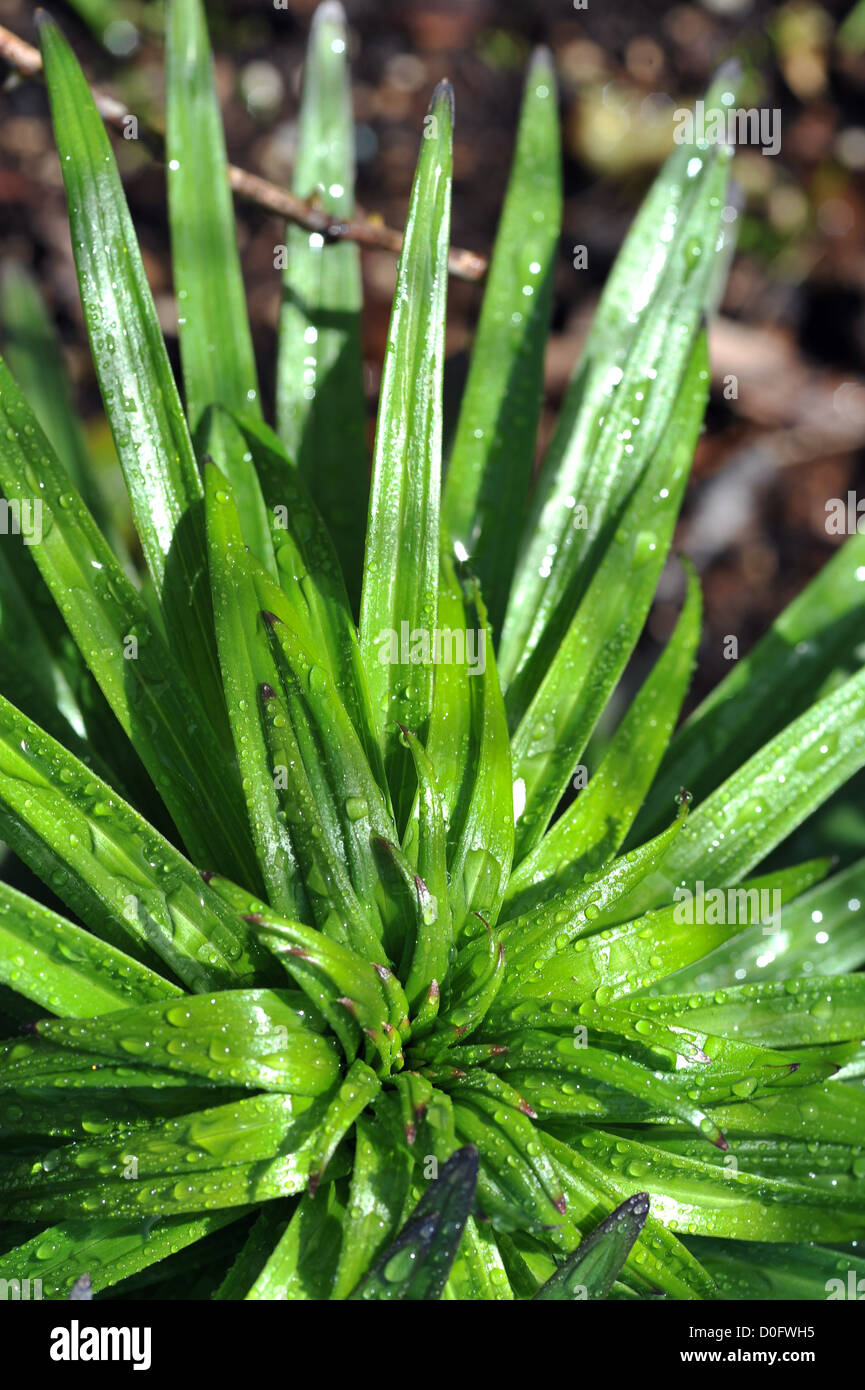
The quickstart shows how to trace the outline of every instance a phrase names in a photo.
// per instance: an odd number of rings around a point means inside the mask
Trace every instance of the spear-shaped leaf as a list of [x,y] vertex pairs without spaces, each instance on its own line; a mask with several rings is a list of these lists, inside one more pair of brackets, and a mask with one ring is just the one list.
[[678,845],[671,852],[662,869],[648,877],[621,906],[623,915],[632,916],[669,898],[673,885],[691,885],[697,879],[711,874],[713,884],[734,883],[758,863],[837,788],[865,763],[865,670],[816,703],[754,755],[692,813]]
[[651,1205],[648,1193],[639,1193],[627,1199],[599,1224],[534,1296],[538,1300],[602,1299],[606,1297],[643,1229]]
[[[131,738],[192,854],[208,867],[217,866],[255,885],[257,871],[246,825],[237,805],[238,780],[232,753],[217,738],[184,672],[190,668],[172,655],[143,598],[127,577],[81,501],[4,364],[0,360],[0,421],[7,429],[0,457],[0,482],[8,498],[39,503],[39,543],[32,547],[33,557],[68,626],[126,734]],[[202,818],[202,799],[211,811]]]
[[861,664],[856,655],[865,607],[865,536],[853,535],[779,617],[754,650],[740,659],[674,738],[634,829],[634,842],[652,832],[669,807],[672,798],[683,783],[698,798],[704,797],[782,728],[786,722],[802,713],[843,674],[853,675]]
[[338,1299],[347,1297],[360,1281],[364,1273],[397,1233],[410,1194],[413,1164],[411,1155],[384,1095],[376,1102],[375,1114],[359,1117],[356,1123],[356,1145],[349,1200],[346,1206],[338,1268],[333,1288],[333,1296]]
[[[386,785],[378,736],[372,713],[368,683],[340,563],[340,557],[306,485],[275,434],[262,422],[239,416],[233,416],[255,463],[267,504],[279,584],[295,615],[293,625],[298,637],[330,667],[339,695],[366,750],[368,761],[384,793]],[[281,612],[272,601],[262,606]]]
[[[596,551],[597,565],[580,604],[539,683],[535,695],[516,727],[512,741],[514,779],[524,806],[516,825],[517,860],[533,849],[542,836],[600,714],[623,671],[650,608],[675,526],[706,404],[709,374],[705,334],[701,334],[688,360],[680,389],[669,416],[669,437],[663,436],[621,513],[620,525],[601,554]],[[513,718],[519,711],[519,705],[509,711]]]
[[205,885],[191,863],[89,769],[0,697],[0,831],[6,843],[37,873],[55,886],[94,932],[152,966],[158,956],[189,985],[203,989],[246,980],[267,961],[244,924]]
[[[280,436],[304,477],[335,541],[355,612],[359,603],[368,492],[368,471],[360,330],[361,286],[359,248],[347,239],[328,244],[323,234],[287,226],[277,369],[277,417]],[[299,197],[312,199],[337,222],[352,217],[354,207],[354,128],[347,57],[348,38],[343,7],[337,0],[324,0],[314,14],[306,57],[292,189]]]
[[522,517],[529,487],[542,394],[544,348],[548,332],[561,214],[561,187],[559,129],[553,60],[550,51],[541,48],[534,54],[527,77],[511,174],[488,276],[482,309],[443,494],[442,519],[450,538],[470,560],[479,578],[495,633],[501,629],[519,538],[517,519]]
[[400,261],[384,367],[374,457],[361,612],[361,647],[371,689],[372,703],[398,816],[407,817],[413,792],[410,759],[399,741],[399,722],[425,738],[431,709],[433,668],[430,649],[436,625],[439,548],[439,503],[442,419],[441,398],[449,232],[453,98],[450,85],[443,83],[436,89],[425,124]]
[[865,861],[860,859],[824,883],[819,883],[784,907],[783,916],[772,933],[753,927],[745,930],[734,942],[718,947],[702,959],[678,973],[672,980],[659,982],[657,988],[660,993],[683,991],[692,988],[702,990],[716,989],[736,983],[765,979],[776,980],[804,975],[814,971],[820,974],[836,974],[859,969],[865,962],[865,936],[861,928],[860,906],[865,898]]
[[296,857],[275,788],[259,706],[259,694],[262,684],[278,682],[278,673],[266,634],[232,488],[213,462],[205,471],[205,499],[211,583],[218,648],[228,709],[249,820],[261,874],[272,906],[287,916],[305,915],[305,896],[300,885]]
[[399,1236],[378,1260],[350,1296],[354,1300],[391,1300],[434,1301],[441,1297],[474,1203],[478,1169],[478,1155],[473,1146],[467,1145],[456,1151],[424,1194]]
[[170,0],[166,30],[166,147],[173,272],[179,307],[178,324],[188,419],[200,452],[210,453],[234,487],[245,541],[263,563],[274,564],[266,515],[254,467],[230,420],[213,406],[255,413],[258,409],[259,390],[236,238],[232,200],[228,185],[224,136],[215,86],[204,9],[201,0]]
[[[283,1095],[255,1096],[89,1142],[52,1149],[47,1161],[17,1160],[6,1168],[0,1212],[11,1219],[40,1220],[82,1216],[94,1211],[119,1218],[178,1215],[220,1207],[240,1206],[302,1191],[320,1158],[321,1135],[329,1133],[329,1147],[336,1135],[328,1129],[331,1107],[344,1107],[339,1090],[311,1101]],[[345,1113],[345,1130],[352,1118]]]
[[13,264],[5,269],[0,286],[0,310],[6,359],[19,386],[32,407],[44,431],[72,480],[101,525],[105,521],[104,504],[96,487],[83,429],[74,409],[71,390],[59,342],[37,285],[23,269]]
[[45,1020],[34,1025],[36,1034],[70,1049],[83,1048],[110,1058],[123,1051],[147,1057],[148,1064],[232,1086],[240,1085],[312,1097],[329,1091],[340,1078],[339,1053],[336,1042],[309,1025],[291,991],[228,990],[212,995],[196,995],[131,1009],[87,1021]]
[[[619,525],[623,505],[667,430],[670,412],[699,330],[701,314],[716,285],[717,262],[729,237],[721,220],[729,167],[729,151],[717,147],[679,145],[662,169],[631,230],[608,281],[540,476],[527,525],[499,652],[500,663],[515,718],[522,715],[565,632],[571,616],[597,566],[597,557]],[[706,97],[706,110],[715,109],[733,84],[723,77]]]
[[7,1251],[3,1258],[21,1279],[41,1279],[42,1297],[47,1300],[69,1299],[84,1270],[94,1292],[99,1293],[183,1250],[243,1217],[247,1211],[242,1206],[190,1217],[171,1217],[152,1223],[133,1219],[122,1222],[101,1218],[72,1220],[40,1231],[23,1244]]
[[558,818],[532,852],[524,858],[508,882],[507,915],[524,911],[550,894],[576,885],[586,874],[599,868],[617,853],[651,783],[687,691],[699,637],[700,621],[700,589],[695,573],[688,567],[688,594],[676,629],[663,653],[627,711],[608,746],[601,763],[576,801]]
[[193,450],[113,153],[85,77],[58,27],[42,15],[40,37],[56,139],[67,196],[69,219],[83,308],[103,400],[126,481],[143,550],[157,590],[172,645],[189,658],[209,717],[222,729],[225,721],[210,614],[203,526],[202,490]]

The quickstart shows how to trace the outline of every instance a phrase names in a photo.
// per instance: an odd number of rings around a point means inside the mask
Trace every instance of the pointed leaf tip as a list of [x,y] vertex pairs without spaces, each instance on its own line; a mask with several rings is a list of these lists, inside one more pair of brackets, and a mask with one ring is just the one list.
[[644,1217],[649,1214],[651,1202],[650,1194],[646,1192],[641,1192],[632,1195],[626,1202],[622,1204],[621,1210],[623,1214],[627,1214],[636,1217]]
[[479,1154],[477,1146],[473,1144],[466,1144],[456,1151],[448,1161],[448,1171],[466,1176],[478,1172]]
[[347,22],[345,10],[340,0],[322,0],[315,10],[312,18],[311,27],[313,32],[323,24],[328,23],[344,26]]
[[446,78],[439,82],[433,92],[429,107],[429,113],[433,113],[442,103],[447,103],[449,114],[452,122],[454,117],[454,91],[450,80]]
[[552,50],[546,45],[542,45],[537,46],[533,51],[529,62],[528,71],[529,75],[533,75],[541,68],[547,68],[554,71],[554,60]]
[[601,1299],[606,1297],[642,1231],[650,1209],[649,1194],[642,1192],[633,1195],[619,1206],[588,1235],[551,1278],[535,1293],[535,1299],[543,1301],[571,1301],[578,1298]]

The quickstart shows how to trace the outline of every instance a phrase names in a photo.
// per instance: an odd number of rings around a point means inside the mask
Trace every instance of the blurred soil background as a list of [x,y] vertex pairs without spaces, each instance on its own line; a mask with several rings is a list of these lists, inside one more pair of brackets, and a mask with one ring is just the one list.
[[[677,541],[702,571],[706,610],[705,633],[689,706],[726,675],[725,637],[736,635],[742,656],[843,539],[826,534],[826,500],[865,490],[865,7],[842,0],[705,0],[681,5],[647,0],[589,0],[585,10],[560,0],[345,0],[352,38],[359,204],[394,227],[402,227],[424,113],[435,81],[447,75],[456,86],[453,243],[488,255],[506,183],[526,63],[533,45],[545,42],[557,56],[564,146],[565,210],[540,442],[547,440],[605,277],[642,196],[671,143],[670,110],[698,98],[719,63],[735,54],[746,69],[740,104],[780,111],[782,144],[776,158],[743,148],[735,167],[744,200],[738,251],[711,338],[713,396]],[[16,260],[36,273],[60,329],[94,453],[111,457],[81,320],[60,176],[42,87],[8,78],[0,98],[0,265]],[[231,160],[278,183],[289,185],[296,139],[302,64],[313,0],[207,0]],[[56,0],[48,7],[73,42],[91,80],[117,95],[145,121],[161,121],[163,95],[162,4],[125,0]],[[176,361],[176,316],[169,265],[164,172],[139,142],[114,140],[161,319]],[[285,238],[278,218],[238,202],[239,235],[264,390],[271,393],[280,289],[273,248]],[[366,383],[371,427],[396,269],[391,255],[364,251]],[[451,279],[448,333],[450,386],[458,393],[483,287]],[[661,589],[636,665],[638,673],[653,659],[674,622],[680,590],[672,569]],[[861,779],[821,819],[817,842],[863,843],[857,804]],[[0,0],[0,23],[34,43],[34,4]],[[587,246],[588,268],[574,270],[572,247]]]

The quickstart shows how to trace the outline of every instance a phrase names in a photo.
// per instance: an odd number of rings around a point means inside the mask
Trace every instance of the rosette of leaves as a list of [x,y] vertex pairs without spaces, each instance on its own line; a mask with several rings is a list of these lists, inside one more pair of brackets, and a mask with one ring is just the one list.
[[[86,1274],[96,1296],[505,1299],[765,1296],[766,1287],[818,1298],[864,1230],[862,860],[835,874],[828,859],[767,869],[770,854],[865,763],[865,677],[854,660],[865,600],[865,538],[854,536],[677,733],[700,633],[700,585],[685,561],[685,597],[672,635],[614,729],[594,736],[640,638],[670,546],[709,390],[705,327],[730,253],[729,149],[677,145],[644,202],[611,274],[536,483],[531,478],[561,212],[555,82],[549,54],[538,52],[528,72],[512,170],[443,487],[442,399],[453,110],[449,87],[437,88],[424,129],[398,269],[368,488],[356,246],[292,227],[287,234],[277,370],[277,429],[265,422],[245,305],[206,30],[199,0],[170,0],[167,27],[167,181],[185,403],[176,387],[109,142],[75,58],[56,25],[42,23],[41,40],[84,315],[143,560],[131,564],[63,393],[51,330],[27,281],[7,282],[3,306],[10,367],[0,366],[0,480],[9,516],[29,523],[0,546],[0,836],[46,891],[0,886],[0,972],[6,1039],[0,1051],[0,1212],[6,1278],[41,1278],[45,1297],[65,1298]],[[353,212],[352,127],[342,13],[327,2],[313,20],[294,186],[340,222]],[[737,890],[735,920],[683,921],[678,888]],[[735,74],[722,72],[706,103],[731,102]],[[585,757],[592,775],[575,800],[566,793]],[[767,923],[759,890],[783,906]]]

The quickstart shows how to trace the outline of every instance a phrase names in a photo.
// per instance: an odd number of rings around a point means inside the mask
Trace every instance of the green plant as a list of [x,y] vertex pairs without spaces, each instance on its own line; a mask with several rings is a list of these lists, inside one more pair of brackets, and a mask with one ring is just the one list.
[[[817,1298],[864,1229],[863,975],[860,861],[831,878],[828,859],[748,875],[865,762],[865,672],[848,670],[865,603],[865,537],[854,536],[672,740],[697,651],[701,598],[693,571],[675,632],[598,759],[587,744],[634,651],[667,556],[708,394],[705,324],[728,256],[728,149],[677,147],[652,188],[613,270],[525,520],[561,210],[554,80],[549,55],[538,53],[529,73],[511,178],[444,488],[439,487],[453,102],[445,85],[433,96],[412,194],[383,372],[367,530],[357,247],[290,231],[278,363],[279,436],[264,423],[242,287],[206,33],[199,0],[172,0],[168,13],[168,187],[186,411],[181,408],[108,139],[72,52],[52,23],[41,38],[87,330],[147,569],[141,582],[92,520],[103,508],[74,424],[49,406],[37,364],[51,360],[46,324],[23,293],[13,356],[33,405],[0,365],[0,486],[28,544],[0,551],[0,835],[78,920],[0,885],[0,1003],[14,1033],[0,1050],[3,1276],[41,1278],[46,1296],[63,1298],[85,1272],[96,1291],[232,1298],[390,1297],[519,1298],[758,1296],[769,1286]],[[312,27],[295,192],[321,192],[337,220],[351,211],[351,130],[341,11],[327,2]],[[700,881],[738,893],[733,920],[684,921],[680,893]],[[581,796],[560,808],[581,757],[597,764]],[[757,890],[782,896],[783,920],[769,924]],[[722,73],[709,104],[733,86]]]

